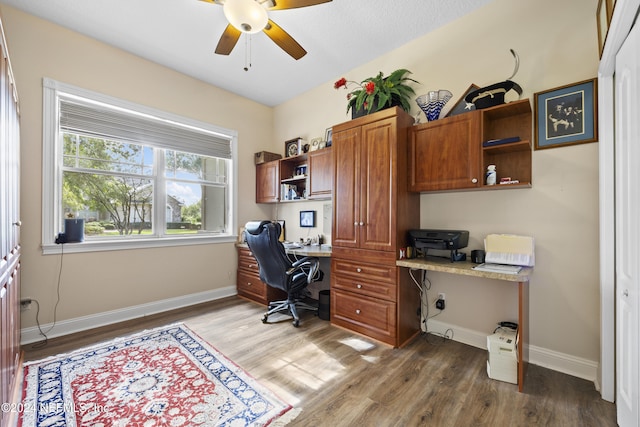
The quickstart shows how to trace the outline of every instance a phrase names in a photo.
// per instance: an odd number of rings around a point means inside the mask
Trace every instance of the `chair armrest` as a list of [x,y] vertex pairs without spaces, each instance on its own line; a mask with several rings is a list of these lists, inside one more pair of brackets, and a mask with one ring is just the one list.
[[308,267],[308,272],[304,271],[307,275],[307,283],[311,283],[319,268],[319,258],[315,257],[305,257],[298,260],[293,263],[291,268],[286,272],[287,275],[291,275],[298,271],[303,271]]

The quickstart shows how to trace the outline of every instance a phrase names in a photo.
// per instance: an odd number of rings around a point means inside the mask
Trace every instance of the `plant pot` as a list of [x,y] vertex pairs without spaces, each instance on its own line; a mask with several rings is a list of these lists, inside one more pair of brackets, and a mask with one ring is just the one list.
[[[402,107],[401,99],[396,95],[392,95],[391,100],[384,106],[378,110],[373,109],[368,113],[364,107],[357,110],[355,108],[351,108],[352,118],[353,119],[380,111],[385,109],[390,108],[397,106]],[[377,105],[378,100],[374,97],[374,105]]]

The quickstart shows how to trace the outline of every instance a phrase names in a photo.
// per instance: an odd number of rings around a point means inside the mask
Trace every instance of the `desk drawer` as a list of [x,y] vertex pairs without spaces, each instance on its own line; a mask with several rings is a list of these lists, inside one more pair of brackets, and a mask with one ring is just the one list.
[[250,250],[242,248],[240,248],[238,252],[238,268],[244,268],[252,271],[259,272],[259,268],[258,264],[256,260],[253,256]]
[[237,275],[237,290],[238,294],[262,303],[266,303],[267,297],[267,285],[260,280],[258,274],[241,268],[239,268]]
[[372,264],[353,259],[348,259],[332,258],[331,265],[331,274],[339,274],[343,276],[349,276],[358,280],[363,279],[376,282],[384,282],[395,286],[397,273],[397,268],[394,263],[393,265],[378,264]]
[[396,345],[395,341],[396,331],[396,303],[368,297],[331,288],[331,323],[363,334],[387,343],[392,345]]
[[371,280],[367,277],[356,278],[347,274],[343,274],[340,272],[336,272],[332,274],[331,288],[334,288],[352,292],[357,295],[364,295],[395,302],[397,298],[397,286],[395,283],[391,284],[383,281],[379,281]]

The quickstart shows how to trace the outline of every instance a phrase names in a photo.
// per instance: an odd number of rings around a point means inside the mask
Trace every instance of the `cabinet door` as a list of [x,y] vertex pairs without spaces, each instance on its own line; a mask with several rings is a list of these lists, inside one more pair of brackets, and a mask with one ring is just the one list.
[[396,119],[390,118],[362,126],[359,172],[360,186],[359,194],[360,199],[359,238],[359,247],[365,249],[388,251],[394,251],[396,220],[395,210],[397,194],[393,186],[396,179],[396,151],[397,147],[396,128]]
[[278,201],[279,195],[279,184],[280,180],[279,175],[279,161],[277,160],[256,165],[256,203],[274,203]]
[[410,132],[409,160],[409,190],[417,192],[474,188],[482,185],[483,177],[480,168],[480,138],[479,111],[476,111],[438,120],[414,127]]
[[358,174],[359,166],[359,148],[360,134],[359,127],[334,133],[332,146],[333,154],[333,210],[332,233],[332,242],[334,246],[357,248],[358,241],[360,198],[360,178]]
[[331,197],[333,177],[332,148],[326,148],[321,150],[312,152],[308,155],[309,175],[309,184],[308,199],[327,199]]

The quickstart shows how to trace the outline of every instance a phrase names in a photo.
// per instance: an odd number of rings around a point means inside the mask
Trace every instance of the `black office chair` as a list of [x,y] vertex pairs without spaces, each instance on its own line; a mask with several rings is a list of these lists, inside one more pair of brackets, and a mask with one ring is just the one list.
[[268,309],[262,320],[265,324],[270,315],[279,312],[289,312],[293,318],[293,325],[298,328],[299,322],[298,309],[310,310],[317,313],[317,306],[307,304],[303,300],[307,293],[307,285],[321,277],[321,272],[319,268],[319,259],[314,257],[306,257],[293,261],[288,256],[283,245],[279,240],[281,229],[279,222],[263,221],[250,221],[245,226],[245,237],[249,248],[258,262],[260,279],[268,285],[286,292],[288,296],[287,300],[269,302]]

